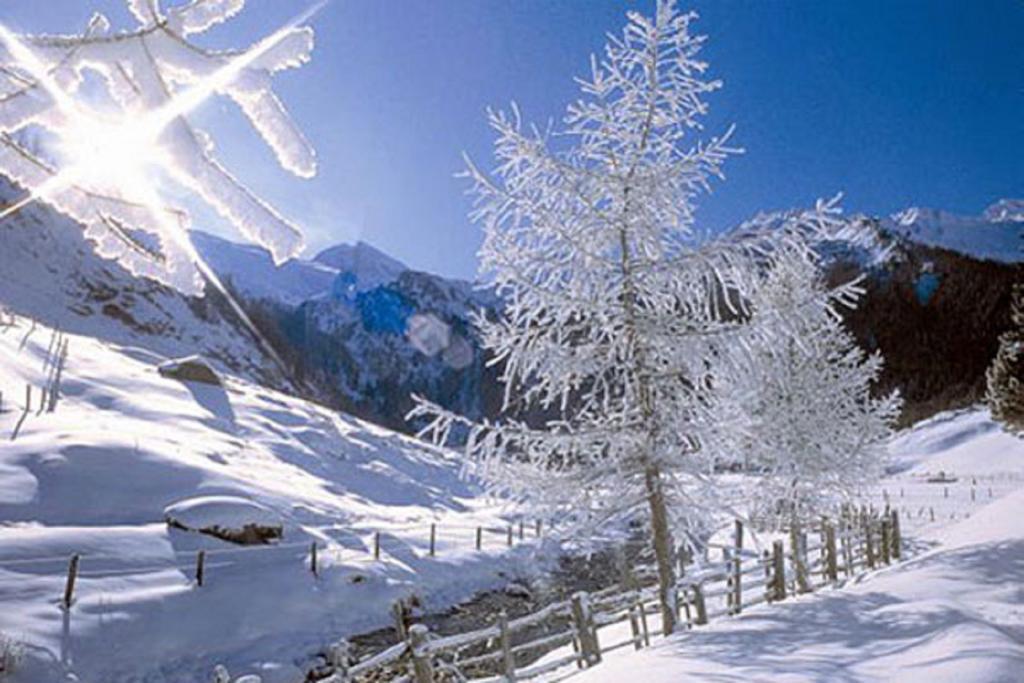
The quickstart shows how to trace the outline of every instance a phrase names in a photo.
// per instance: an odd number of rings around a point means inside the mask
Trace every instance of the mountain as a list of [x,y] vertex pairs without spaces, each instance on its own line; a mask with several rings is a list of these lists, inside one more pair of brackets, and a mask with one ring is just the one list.
[[394,282],[408,267],[365,242],[359,241],[354,245],[342,244],[326,249],[318,254],[313,261],[331,268],[335,271],[349,274],[353,288],[358,291],[364,291]]
[[[494,417],[500,406],[499,368],[490,366],[470,321],[476,310],[495,316],[501,305],[493,293],[468,283],[410,269],[366,243],[332,246],[310,261],[296,260],[275,269],[266,251],[199,234],[195,243],[223,278],[241,295],[252,318],[278,349],[297,378],[319,400],[394,429],[412,430],[403,417],[411,406],[411,394],[419,394],[473,417]],[[998,335],[1009,326],[1009,290],[1013,282],[1024,281],[1019,200],[1000,200],[980,216],[966,217],[935,209],[909,209],[889,218],[858,217],[876,233],[875,245],[853,251],[846,245],[830,245],[826,251],[829,278],[836,280],[864,273],[866,294],[857,309],[846,313],[847,322],[864,348],[881,351],[886,359],[881,388],[899,388],[905,399],[904,420],[907,424],[941,410],[960,407],[983,398],[984,372],[994,354]]]
[[233,243],[207,234],[194,232],[193,243],[225,283],[242,300],[251,318],[284,358],[297,382],[318,400],[386,426],[407,431],[413,429],[403,418],[412,406],[412,394],[422,395],[470,416],[479,417],[496,413],[501,398],[496,369],[489,368],[470,321],[474,313],[487,310],[493,315],[500,305],[493,293],[467,282],[415,271],[365,242],[328,248],[310,260],[294,259],[276,268],[266,250]]
[[1002,199],[987,207],[984,213],[985,218],[992,222],[1024,222],[1024,199]]
[[963,216],[936,209],[912,207],[880,221],[882,229],[890,234],[918,244],[945,249],[978,259],[1007,263],[1016,263],[1024,261],[1024,236],[1024,199],[1003,199],[991,205],[979,216]]
[[229,280],[235,290],[252,299],[268,299],[292,305],[297,305],[314,296],[328,290],[338,273],[337,269],[321,263],[292,259],[279,266],[274,264],[269,252],[257,246],[238,244],[201,231],[192,231],[190,235],[194,246],[221,279]]
[[[859,252],[834,252],[827,271],[828,280],[838,282],[862,275],[865,293],[856,309],[844,312],[844,319],[863,349],[880,351],[885,360],[879,390],[899,389],[905,401],[901,422],[906,425],[944,410],[961,408],[983,400],[985,389],[985,372],[998,348],[998,336],[1010,327],[1010,293],[1013,283],[1024,282],[1024,257],[1019,250],[1021,223],[994,223],[980,218],[966,219],[937,210],[920,210],[895,228],[893,219],[862,219],[878,233],[878,250],[869,256]],[[975,241],[968,240],[970,234],[980,237]]]

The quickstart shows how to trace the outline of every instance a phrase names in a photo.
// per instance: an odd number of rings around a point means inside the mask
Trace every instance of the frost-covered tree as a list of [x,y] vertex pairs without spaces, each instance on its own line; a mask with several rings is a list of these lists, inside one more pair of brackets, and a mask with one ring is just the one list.
[[[716,390],[740,365],[722,348],[783,335],[796,321],[778,318],[753,330],[745,301],[762,286],[767,272],[800,268],[816,259],[812,244],[819,238],[843,236],[848,230],[833,202],[820,202],[814,209],[754,222],[726,236],[708,238],[694,225],[695,202],[732,152],[727,134],[702,143],[693,138],[708,107],[704,98],[721,84],[705,77],[706,65],[697,56],[705,39],[690,32],[694,15],[678,13],[672,2],[659,2],[653,19],[632,12],[622,36],[611,38],[602,60],[593,59],[592,76],[581,81],[581,98],[569,106],[562,126],[554,130],[523,129],[518,111],[491,114],[498,166],[492,175],[467,162],[478,203],[473,216],[482,226],[481,271],[506,302],[500,320],[477,319],[483,342],[503,368],[506,418],[478,424],[420,399],[410,418],[427,421],[423,433],[445,443],[454,428],[464,433],[469,471],[484,478],[497,491],[529,502],[564,528],[584,531],[642,514],[650,522],[666,632],[675,626],[674,526],[698,521],[722,499],[708,479],[712,459],[735,434],[722,423]],[[537,406],[555,417],[539,427],[514,419],[513,412],[523,406]],[[833,293],[809,290],[806,310],[828,306]]]
[[[107,18],[97,13],[83,34],[18,36],[0,25],[0,172],[28,190],[30,198],[44,200],[81,223],[102,256],[115,258],[132,271],[164,282],[189,293],[199,293],[203,285],[195,264],[196,257],[186,234],[188,217],[183,211],[167,209],[154,190],[156,170],[211,206],[243,234],[267,248],[278,262],[296,254],[303,244],[298,229],[248,189],[216,160],[212,138],[189,122],[186,115],[212,94],[231,98],[269,146],[284,169],[303,178],[316,174],[315,153],[272,90],[273,75],[308,62],[313,44],[313,30],[299,25],[309,13],[243,51],[213,51],[197,45],[191,38],[241,12],[246,0],[196,0],[164,10],[158,0],[125,0],[138,28],[125,32],[112,32]],[[50,155],[40,155],[25,141],[30,134],[41,129],[53,140]],[[102,99],[89,92],[89,74],[97,74],[105,92]]]
[[801,315],[809,291],[822,295],[826,290],[809,265],[803,273],[798,270],[773,272],[750,302],[754,324],[762,317],[791,316],[798,322],[787,332],[743,358],[749,369],[737,376],[744,386],[735,388],[747,396],[746,414],[751,418],[750,434],[741,450],[749,470],[758,476],[759,489],[753,503],[756,511],[768,517],[803,518],[828,512],[839,502],[851,499],[880,476],[888,441],[902,404],[897,391],[880,397],[871,393],[884,364],[880,353],[866,354],[832,311],[815,306]]
[[1011,319],[1014,327],[1000,336],[997,354],[986,373],[987,385],[987,401],[994,419],[1002,423],[1006,430],[1018,434],[1024,433],[1024,285],[1018,284],[1013,287],[1011,306]]

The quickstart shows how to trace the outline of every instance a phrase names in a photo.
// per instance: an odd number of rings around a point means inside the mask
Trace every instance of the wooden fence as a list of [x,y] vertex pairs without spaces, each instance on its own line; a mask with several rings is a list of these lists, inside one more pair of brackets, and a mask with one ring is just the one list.
[[[623,575],[623,584],[593,593],[581,592],[564,601],[553,603],[531,614],[510,621],[503,612],[489,627],[457,635],[435,636],[421,623],[399,631],[404,640],[359,662],[352,662],[350,645],[343,639],[326,654],[331,671],[324,683],[357,683],[387,680],[399,683],[432,683],[436,680],[505,682],[529,680],[568,667],[581,669],[599,665],[604,655],[620,648],[642,649],[663,632],[657,624],[660,612],[654,573],[643,566]],[[723,552],[720,561],[689,564],[689,552],[680,553],[680,577],[673,597],[680,629],[691,629],[759,604],[783,601],[788,597],[836,584],[842,579],[898,561],[903,552],[898,511],[845,510],[836,520],[824,519],[809,527],[792,526],[786,530],[787,540],[775,540],[770,551],[757,552],[743,547],[743,525],[738,521],[732,546],[710,546]],[[628,623],[629,631],[615,639],[611,626]],[[544,655],[571,645],[572,651],[545,661]]]
[[[43,370],[45,377],[39,390],[38,406],[34,408],[33,399],[33,386],[29,382],[25,387],[25,397],[20,416],[11,431],[10,440],[16,440],[27,418],[34,413],[37,417],[45,412],[51,413],[56,410],[60,396],[61,384],[69,350],[69,341],[58,327],[52,331],[48,347],[44,357]],[[4,394],[0,389],[0,414],[5,413]],[[33,322],[33,326],[23,340],[23,346],[35,327]]]

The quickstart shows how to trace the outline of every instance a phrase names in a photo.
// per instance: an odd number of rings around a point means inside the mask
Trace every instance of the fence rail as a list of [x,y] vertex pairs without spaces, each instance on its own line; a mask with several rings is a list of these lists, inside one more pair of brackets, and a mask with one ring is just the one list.
[[[592,593],[581,592],[512,621],[502,612],[493,624],[468,632],[441,637],[432,635],[421,623],[409,628],[404,641],[357,663],[349,662],[349,644],[344,640],[332,649],[332,673],[322,680],[326,683],[357,683],[386,680],[433,683],[437,675],[442,680],[487,682],[493,683],[530,680],[566,667],[587,668],[599,665],[605,654],[628,646],[640,650],[663,631],[649,621],[660,614],[658,591],[646,566],[624,572],[624,585]],[[879,512],[846,510],[836,521],[826,520],[804,529],[794,524],[788,531],[788,544],[780,539],[761,554],[742,548],[742,524],[737,522],[734,546],[717,545],[723,560],[689,566],[681,561],[681,577],[674,590],[674,608],[681,629],[693,629],[713,620],[737,614],[754,605],[783,601],[792,596],[837,584],[841,576],[848,577],[898,561],[903,555],[899,513],[894,508]],[[545,662],[544,656],[572,644],[572,651]],[[624,636],[613,628],[628,622],[630,630]]]

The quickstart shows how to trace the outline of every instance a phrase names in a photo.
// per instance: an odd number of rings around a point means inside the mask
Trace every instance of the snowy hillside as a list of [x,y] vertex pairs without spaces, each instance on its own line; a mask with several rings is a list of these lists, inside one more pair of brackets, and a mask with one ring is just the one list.
[[[651,648],[611,652],[600,665],[570,676],[581,683],[620,683],[642,673],[645,683],[675,683],[720,680],[807,682],[836,681],[927,681],[931,683],[1012,683],[1020,680],[1024,657],[1024,526],[1019,519],[1024,506],[1024,442],[1000,431],[983,410],[940,415],[898,436],[890,445],[896,473],[882,484],[904,516],[905,536],[913,554],[912,559],[827,590],[777,604],[756,606],[738,616],[652,642]],[[940,470],[958,479],[947,485],[925,483]],[[562,669],[549,680],[562,680],[568,672]]]
[[1024,235],[1024,213],[1021,200],[1004,199],[993,204],[980,216],[963,216],[936,209],[922,208],[910,208],[882,221],[882,227],[890,233],[924,245],[938,247],[968,255],[976,258],[1011,263],[1024,262]]
[[[38,202],[0,221],[0,304],[13,312],[63,330],[172,356],[201,352],[216,363],[278,386],[282,383],[277,369],[267,361],[248,333],[241,331],[237,318],[225,307],[218,306],[215,293],[201,299],[188,297],[145,278],[137,277],[113,261],[97,257],[92,244],[83,237],[80,225]],[[0,200],[20,196],[18,190],[0,180]]]
[[[237,673],[260,671],[265,683],[295,683],[309,657],[340,636],[386,625],[390,600],[414,592],[443,606],[501,581],[495,572],[516,566],[496,559],[504,544],[504,533],[480,554],[472,550],[475,525],[503,526],[498,509],[458,476],[459,463],[412,440],[228,375],[221,386],[169,379],[156,372],[163,355],[72,334],[56,412],[38,412],[40,391],[52,366],[53,332],[24,318],[0,320],[0,388],[3,392],[0,440],[0,633],[23,642],[26,656],[16,683],[63,681],[73,672],[81,681],[161,681],[183,683],[207,680],[218,661]],[[189,529],[217,526],[236,530],[248,523],[283,528],[283,538],[270,546],[240,546],[166,524],[166,517]],[[60,609],[68,557],[81,553],[81,569],[71,611]],[[204,586],[198,587],[193,578],[198,549],[207,549]],[[438,523],[437,558],[426,555],[430,522]],[[311,541],[319,543],[319,579],[311,575],[309,553]],[[25,384],[34,386],[31,411],[23,411]],[[380,532],[381,561],[373,560],[372,545]]]

